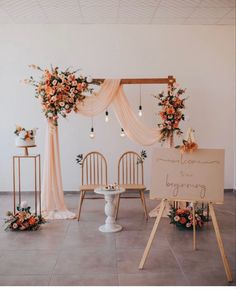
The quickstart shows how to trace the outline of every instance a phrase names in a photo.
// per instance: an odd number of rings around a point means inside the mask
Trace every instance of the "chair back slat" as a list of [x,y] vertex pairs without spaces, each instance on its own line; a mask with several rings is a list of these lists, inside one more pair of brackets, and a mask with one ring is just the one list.
[[89,152],[84,158],[82,164],[82,185],[103,185],[107,184],[107,163],[105,158],[101,153],[97,152]]
[[118,184],[143,184],[143,163],[138,163],[138,161],[140,157],[138,153],[132,151],[128,151],[123,154],[122,155],[119,159],[118,164]]

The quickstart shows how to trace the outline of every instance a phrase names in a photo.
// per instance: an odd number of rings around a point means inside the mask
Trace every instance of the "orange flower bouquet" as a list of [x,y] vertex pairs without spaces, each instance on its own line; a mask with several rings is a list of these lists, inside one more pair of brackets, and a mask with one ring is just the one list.
[[78,110],[77,105],[85,99],[85,93],[92,93],[93,89],[89,86],[93,84],[99,85],[101,82],[95,81],[90,77],[87,77],[75,75],[77,71],[69,71],[69,69],[62,71],[57,67],[51,67],[51,69],[42,69],[38,66],[34,65],[30,65],[31,68],[36,69],[42,72],[41,80],[36,81],[31,75],[30,79],[26,79],[22,82],[35,86],[35,97],[39,99],[41,103],[42,109],[47,119],[52,120],[53,124],[56,125],[58,124],[58,116],[60,115],[65,118],[71,111],[77,112]]
[[39,229],[40,225],[45,223],[46,222],[44,218],[40,215],[38,216],[34,214],[31,214],[30,209],[26,202],[22,202],[20,206],[17,207],[17,211],[16,214],[15,214],[11,212],[7,212],[7,217],[5,220],[6,227],[5,230],[20,231],[26,231],[26,230],[30,231],[34,231]]
[[[193,229],[193,212],[192,207],[182,208],[177,209],[173,207],[172,206],[168,216],[171,219],[170,224],[175,224],[177,228],[191,230]],[[209,221],[208,215],[206,210],[203,208],[196,208],[195,211],[195,220],[196,228],[202,228],[205,222]]]
[[163,91],[158,94],[153,96],[159,100],[158,105],[162,107],[160,112],[159,112],[162,122],[157,124],[160,129],[161,135],[160,142],[165,142],[167,139],[175,134],[180,135],[183,133],[181,129],[179,127],[180,122],[185,119],[184,112],[183,114],[183,110],[185,107],[185,102],[186,98],[182,98],[183,94],[185,93],[185,89],[179,88],[178,89],[176,84],[172,85],[174,86],[168,86],[168,90],[166,95],[164,91]]

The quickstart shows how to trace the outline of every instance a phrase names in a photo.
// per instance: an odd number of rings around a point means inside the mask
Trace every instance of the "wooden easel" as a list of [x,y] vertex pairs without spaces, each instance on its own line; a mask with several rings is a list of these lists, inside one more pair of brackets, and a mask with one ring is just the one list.
[[[226,256],[221,236],[219,228],[214,209],[213,204],[211,201],[209,204],[209,209],[212,220],[213,225],[216,236],[217,241],[220,252],[224,267],[228,282],[233,282],[231,270]],[[159,212],[157,216],[154,224],[148,241],[142,257],[139,265],[139,269],[143,269],[146,259],[147,258],[151,248],[152,243],[154,239],[159,224],[168,200],[166,199],[162,199]],[[195,214],[195,203],[193,203],[193,250],[196,250],[196,233]]]

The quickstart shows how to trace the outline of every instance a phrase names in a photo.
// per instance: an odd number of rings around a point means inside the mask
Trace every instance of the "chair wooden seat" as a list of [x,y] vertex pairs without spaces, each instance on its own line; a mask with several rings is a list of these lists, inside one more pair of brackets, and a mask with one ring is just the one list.
[[91,185],[81,185],[80,187],[80,191],[94,191],[96,188],[106,186],[103,184],[104,185],[97,184],[93,185],[89,184]]
[[[144,185],[143,168],[143,162],[139,160],[141,160],[141,158],[138,153],[131,151],[130,151],[123,153],[118,162],[118,185],[119,185],[124,188],[128,191],[138,191],[140,195],[139,197],[141,201],[143,207],[144,213],[146,220],[148,219],[148,215],[146,205],[144,193],[146,186]],[[116,217],[117,219],[119,209],[120,201],[120,193],[117,197],[116,213]]]
[[86,192],[94,191],[97,187],[103,186],[105,186],[101,184],[107,184],[107,163],[105,158],[101,153],[97,152],[89,152],[84,158],[81,165],[82,173],[82,179],[80,189],[80,199],[78,213],[78,222],[80,219],[81,212],[83,201],[84,201]]
[[146,190],[146,189],[145,185],[139,184],[120,184],[120,187],[125,188],[127,190],[138,190],[136,191],[141,190]]

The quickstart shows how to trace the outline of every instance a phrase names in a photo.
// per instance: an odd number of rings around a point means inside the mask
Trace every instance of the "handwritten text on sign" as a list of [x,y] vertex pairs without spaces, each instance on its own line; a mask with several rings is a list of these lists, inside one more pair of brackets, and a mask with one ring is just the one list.
[[150,197],[153,199],[156,198],[164,198],[172,200],[187,200],[223,203],[224,179],[224,150],[220,149],[199,149],[192,153],[187,153],[181,154],[178,149],[154,149],[152,159],[152,180]]

